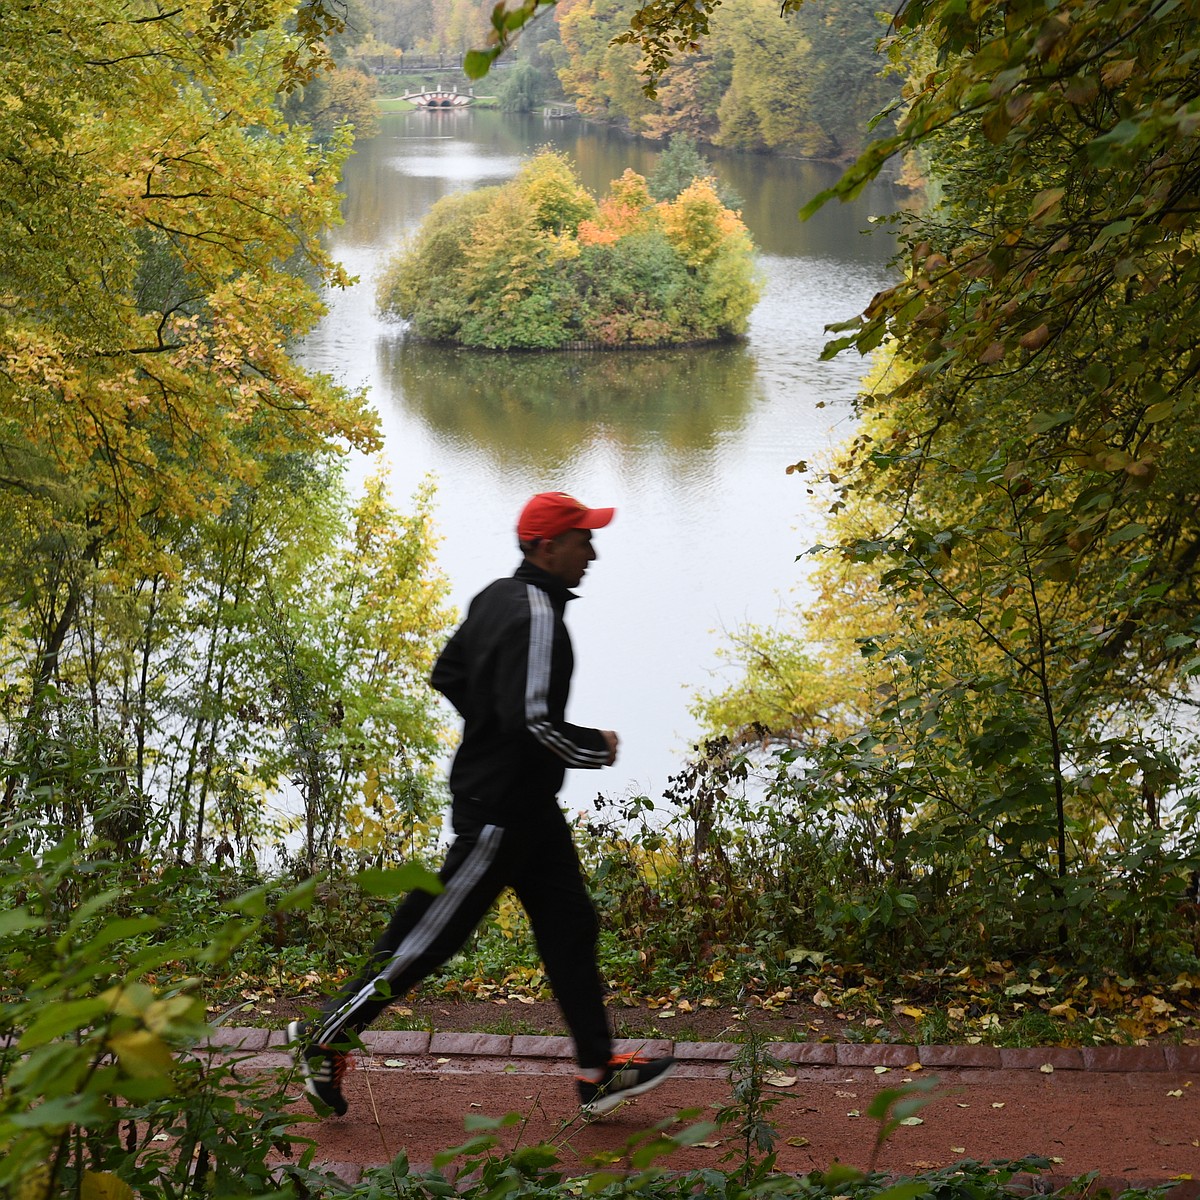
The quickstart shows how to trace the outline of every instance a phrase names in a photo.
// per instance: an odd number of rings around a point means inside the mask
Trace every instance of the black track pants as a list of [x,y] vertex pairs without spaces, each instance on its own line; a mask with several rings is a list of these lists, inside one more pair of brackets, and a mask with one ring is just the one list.
[[314,1041],[334,1045],[368,1026],[388,1004],[394,1002],[451,958],[461,947],[506,886],[513,889],[528,914],[547,975],[575,1044],[578,1063],[583,1068],[604,1067],[611,1057],[611,1039],[596,960],[598,921],[585,885],[569,826],[555,802],[542,807],[536,817],[514,827],[484,824],[455,812],[455,836],[439,874],[444,890],[437,897],[421,890],[410,893],[396,910],[366,969],[324,1007]]

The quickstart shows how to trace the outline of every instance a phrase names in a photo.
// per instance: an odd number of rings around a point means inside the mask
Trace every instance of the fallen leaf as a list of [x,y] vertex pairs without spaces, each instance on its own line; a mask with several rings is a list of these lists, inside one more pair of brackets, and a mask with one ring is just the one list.
[[849,1110],[846,1115],[851,1118],[859,1118],[861,1114],[860,1110]]
[[919,1071],[923,1069],[921,1064],[918,1062],[914,1062],[906,1067],[905,1070],[910,1071]]
[[793,1086],[797,1081],[797,1077],[785,1074],[781,1072],[770,1072],[764,1076],[764,1083],[770,1086],[782,1088]]
[[656,1015],[658,1020],[667,1019],[675,1018],[676,1012],[669,1010],[664,1010],[657,1013]]
[[1168,1096],[1177,1098],[1182,1097],[1183,1094],[1182,1089],[1175,1089],[1167,1092]]
[[437,1064],[444,1064],[450,1062],[449,1058],[444,1057],[440,1057],[435,1060]]
[[957,1106],[964,1109],[969,1107],[969,1104],[964,1102],[958,1102]]
[[1054,1066],[1049,1063],[1044,1063],[1039,1068],[1040,1073],[1049,1074],[1054,1073]]
[[394,1059],[386,1059],[383,1064],[387,1067],[397,1068],[406,1066],[407,1064],[406,1060]]
[[952,1153],[959,1154],[963,1154],[966,1152],[965,1147],[951,1146],[949,1148]]
[[991,1107],[995,1109],[1001,1109],[1005,1106],[1004,1102],[993,1102]]
[[848,1091],[835,1091],[835,1096],[842,1098],[856,1098],[857,1093]]
[[798,1147],[808,1146],[810,1144],[809,1139],[803,1136],[796,1136],[785,1139],[785,1144]]
[[886,1066],[878,1065],[874,1067],[874,1073],[879,1074],[888,1073],[890,1070],[890,1068]]
[[903,1126],[916,1126],[921,1125],[924,1123],[922,1118],[913,1116],[900,1119],[899,1124]]
[[695,1143],[694,1144],[696,1148],[706,1148],[704,1149],[718,1148],[722,1143],[716,1139],[711,1141],[703,1141]]

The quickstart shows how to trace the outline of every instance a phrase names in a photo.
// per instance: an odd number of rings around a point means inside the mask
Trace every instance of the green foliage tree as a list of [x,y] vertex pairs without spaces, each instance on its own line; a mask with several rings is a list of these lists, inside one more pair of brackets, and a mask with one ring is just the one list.
[[741,205],[741,199],[734,190],[719,180],[711,163],[699,150],[694,139],[684,134],[675,134],[671,138],[648,181],[649,192],[654,199],[660,201],[673,201],[696,179],[713,178],[718,196],[725,208],[738,209]]
[[[924,944],[947,951],[972,926],[1016,954],[1055,944],[1098,960],[1162,970],[1180,947],[1171,929],[1175,902],[1195,861],[1193,755],[1171,722],[1192,710],[1197,666],[1194,440],[1194,127],[1200,107],[1188,38],[1195,14],[1172,4],[962,9],[951,3],[907,4],[894,19],[896,59],[914,64],[908,105],[894,133],[880,138],[817,204],[855,191],[897,153],[922,153],[937,203],[899,222],[908,270],[829,346],[879,355],[857,434],[829,476],[837,552],[868,581],[854,592],[865,679],[859,729],[806,744],[801,786],[839,813],[851,800],[877,848],[877,878],[911,899],[899,919],[895,899],[868,911],[920,925]],[[644,4],[631,31],[660,70],[678,39],[704,31],[706,13]]]
[[532,64],[526,61],[517,62],[505,75],[498,89],[498,95],[502,111],[526,113],[534,111],[543,100],[543,83],[542,76]]

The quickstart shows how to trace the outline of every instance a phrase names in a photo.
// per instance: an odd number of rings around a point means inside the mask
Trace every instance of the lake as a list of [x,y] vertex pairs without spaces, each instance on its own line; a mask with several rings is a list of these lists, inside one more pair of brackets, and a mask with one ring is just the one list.
[[513,529],[519,508],[533,492],[561,488],[593,506],[616,505],[617,517],[595,537],[598,555],[567,614],[577,655],[570,719],[619,731],[621,748],[617,765],[602,772],[571,772],[562,798],[570,810],[586,808],[596,793],[659,795],[699,734],[688,708],[697,691],[715,689],[727,678],[717,650],[746,623],[774,624],[804,597],[806,564],[795,559],[819,539],[822,518],[807,495],[805,477],[785,473],[797,460],[819,461],[851,432],[850,404],[864,365],[855,355],[820,363],[824,325],[853,316],[890,280],[891,239],[885,230],[867,234],[871,217],[892,212],[901,201],[885,184],[869,189],[852,204],[832,204],[804,225],[796,218],[799,207],[838,176],[834,167],[762,156],[711,154],[719,176],[743,198],[743,217],[759,249],[767,285],[743,344],[664,351],[486,354],[420,344],[375,312],[375,278],[385,262],[438,198],[450,193],[505,181],[525,158],[546,144],[569,154],[587,188],[599,196],[627,167],[651,175],[662,146],[568,121],[471,109],[387,115],[377,136],[359,142],[345,169],[344,224],[330,233],[330,248],[360,282],[328,297],[329,313],[299,349],[302,362],[354,388],[367,387],[383,424],[387,470],[401,504],[427,475],[436,479],[440,561],[460,610],[490,579],[511,573],[518,561]]

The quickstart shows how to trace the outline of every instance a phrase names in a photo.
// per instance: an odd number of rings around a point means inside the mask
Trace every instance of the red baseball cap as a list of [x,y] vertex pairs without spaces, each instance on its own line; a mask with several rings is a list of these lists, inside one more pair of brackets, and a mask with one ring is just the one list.
[[597,529],[609,524],[615,513],[615,508],[589,508],[573,497],[563,492],[545,492],[533,496],[522,509],[517,525],[518,541],[523,543],[553,538],[571,529]]

